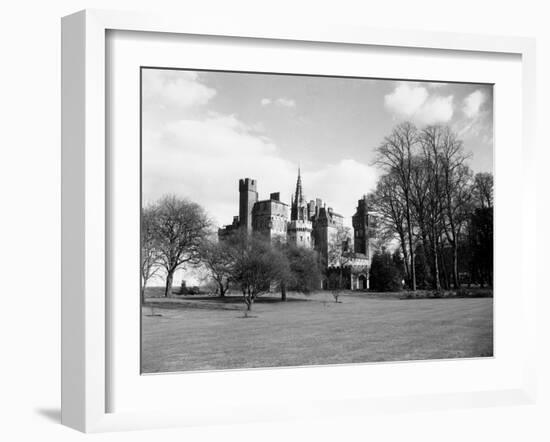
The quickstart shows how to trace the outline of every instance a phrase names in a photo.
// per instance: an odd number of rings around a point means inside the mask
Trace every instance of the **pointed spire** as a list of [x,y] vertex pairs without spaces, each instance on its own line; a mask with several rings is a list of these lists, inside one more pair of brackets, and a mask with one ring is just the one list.
[[299,165],[298,170],[298,175],[296,185],[296,189],[295,193],[292,198],[291,217],[292,220],[307,219],[307,204],[304,197],[303,193],[301,175],[301,169]]
[[296,186],[295,200],[297,204],[298,204],[303,201],[302,185],[301,176],[301,170],[299,165],[298,170],[298,176]]

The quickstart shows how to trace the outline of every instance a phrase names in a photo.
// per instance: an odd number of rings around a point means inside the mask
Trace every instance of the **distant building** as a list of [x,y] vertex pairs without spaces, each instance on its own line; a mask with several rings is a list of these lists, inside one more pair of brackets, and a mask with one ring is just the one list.
[[319,197],[308,202],[304,194],[301,174],[299,169],[295,191],[291,198],[290,210],[288,205],[280,200],[280,193],[271,193],[269,199],[259,201],[257,189],[257,180],[245,178],[239,180],[239,215],[234,217],[232,223],[219,229],[218,233],[220,240],[242,228],[249,233],[256,232],[267,237],[272,241],[288,242],[297,246],[313,249],[318,252],[324,267],[326,277],[323,283],[323,288],[332,288],[336,282],[340,283],[340,276],[345,275],[344,286],[349,289],[368,289],[368,273],[375,246],[376,228],[376,217],[368,211],[366,196],[359,200],[356,212],[352,218],[353,236],[344,226],[344,217],[328,207]]
[[271,193],[269,200],[257,201],[252,208],[252,230],[261,233],[273,241],[276,240],[286,242],[288,229],[288,205],[280,201],[280,193]]

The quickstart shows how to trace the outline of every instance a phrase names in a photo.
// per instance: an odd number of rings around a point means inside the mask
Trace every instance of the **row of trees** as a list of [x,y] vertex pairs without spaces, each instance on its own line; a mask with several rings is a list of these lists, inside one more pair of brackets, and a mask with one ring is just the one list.
[[218,294],[223,297],[230,287],[234,287],[242,293],[244,301],[249,311],[257,297],[264,293],[274,290],[280,290],[282,301],[286,300],[286,294],[288,290],[306,293],[319,288],[322,275],[317,254],[315,251],[299,247],[283,242],[273,242],[269,239],[259,234],[248,234],[243,231],[237,231],[234,235],[227,237],[223,241],[209,240],[203,244],[202,261],[209,274],[218,286]]
[[405,279],[410,289],[415,290],[420,286],[438,290],[442,288],[461,287],[461,275],[468,274],[468,281],[482,285],[492,283],[492,250],[493,176],[487,172],[474,175],[468,164],[469,155],[464,150],[463,144],[454,131],[445,126],[429,126],[420,130],[407,121],[395,127],[390,135],[386,137],[378,148],[376,162],[384,171],[374,192],[369,195],[370,205],[379,215],[380,233],[387,241],[397,239],[403,256]]
[[248,311],[258,296],[274,289],[280,290],[282,299],[286,301],[286,290],[292,290],[306,293],[318,288],[322,277],[318,257],[316,252],[284,243],[273,243],[269,238],[256,234],[249,234],[241,230],[219,242],[212,230],[212,224],[205,212],[198,204],[172,196],[167,196],[144,208],[142,215],[141,237],[142,247],[141,267],[142,287],[142,303],[144,299],[146,283],[155,275],[162,273],[165,279],[165,297],[171,296],[174,273],[181,268],[201,268],[215,282],[219,296],[224,297],[230,288],[236,288],[242,295]]

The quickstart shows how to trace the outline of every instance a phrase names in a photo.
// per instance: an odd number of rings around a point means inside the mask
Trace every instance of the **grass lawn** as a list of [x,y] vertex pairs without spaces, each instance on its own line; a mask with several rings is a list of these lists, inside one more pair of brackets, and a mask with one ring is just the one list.
[[[341,303],[335,303],[329,292],[320,292],[310,296],[290,295],[288,302],[280,302],[278,297],[262,297],[254,304],[251,318],[243,318],[243,305],[240,297],[231,297],[225,300],[208,297],[186,297],[182,299],[156,300],[151,298],[142,311],[142,370],[146,373],[173,371],[308,365],[322,364],[493,356],[493,298],[474,298],[422,299],[401,300],[394,296],[383,297],[350,292],[340,296]],[[149,315],[153,304],[155,316]]]

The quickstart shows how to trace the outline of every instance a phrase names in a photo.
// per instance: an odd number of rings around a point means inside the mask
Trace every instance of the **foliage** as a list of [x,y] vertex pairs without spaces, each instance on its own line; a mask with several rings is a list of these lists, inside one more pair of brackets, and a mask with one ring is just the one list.
[[197,286],[187,286],[186,280],[182,280],[180,287],[179,294],[182,295],[196,295],[200,294],[200,288]]
[[251,310],[253,304],[257,297],[269,291],[272,285],[288,278],[290,270],[288,261],[280,249],[272,246],[269,240],[257,234],[253,234],[247,235],[246,232],[241,232],[232,237],[229,241],[234,251],[235,260],[232,272],[232,278],[238,285],[242,292],[247,311]]
[[399,291],[402,287],[401,280],[402,278],[400,270],[396,265],[390,253],[386,251],[376,251],[372,260],[370,274],[370,289],[376,291]]
[[470,261],[472,281],[479,283],[482,288],[485,285],[492,286],[493,274],[493,207],[486,207],[484,208],[477,208],[471,216],[471,220],[469,228],[469,245],[471,249],[471,263]]
[[286,258],[289,264],[289,272],[285,283],[287,289],[303,293],[309,293],[319,288],[322,275],[319,263],[318,255],[315,251],[303,247],[287,244],[284,249]]

